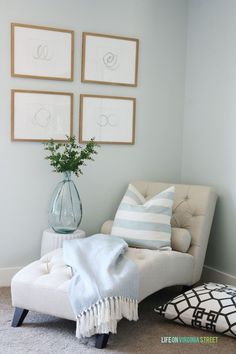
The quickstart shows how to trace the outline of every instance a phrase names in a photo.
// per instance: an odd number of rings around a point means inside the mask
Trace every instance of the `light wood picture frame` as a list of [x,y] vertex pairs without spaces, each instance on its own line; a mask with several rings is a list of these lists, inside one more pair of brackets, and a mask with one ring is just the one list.
[[11,23],[11,76],[15,77],[69,81],[73,81],[74,73],[74,31],[70,30],[39,26],[15,23]]
[[39,91],[33,90],[25,90],[13,89],[11,92],[11,137],[12,141],[37,141],[44,142],[53,139],[57,141],[65,141],[67,140],[66,136],[72,136],[73,132],[73,94],[66,92]]
[[139,43],[139,39],[118,36],[99,34],[87,32],[83,32],[82,39],[82,58],[81,81],[85,83],[91,83],[130,86],[136,87],[138,80],[138,63]]
[[135,125],[136,103],[136,99],[132,97],[106,96],[102,95],[80,94],[80,106],[79,129],[79,139],[80,143],[87,143],[91,138],[95,138],[95,141],[100,144],[135,144]]

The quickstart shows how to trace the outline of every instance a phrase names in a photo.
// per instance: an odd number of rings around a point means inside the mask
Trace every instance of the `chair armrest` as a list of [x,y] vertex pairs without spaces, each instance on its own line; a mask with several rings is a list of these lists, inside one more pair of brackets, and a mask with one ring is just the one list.
[[104,234],[111,234],[112,227],[113,223],[113,220],[108,220],[104,222],[101,228],[101,231],[100,232]]

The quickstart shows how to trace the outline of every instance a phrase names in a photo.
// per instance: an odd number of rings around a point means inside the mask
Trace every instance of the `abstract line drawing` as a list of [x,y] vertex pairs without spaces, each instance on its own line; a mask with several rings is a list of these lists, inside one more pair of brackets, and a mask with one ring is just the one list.
[[103,62],[106,68],[106,69],[111,70],[113,71],[118,69],[119,67],[118,59],[118,55],[110,51],[103,56]]
[[82,67],[81,78],[82,82],[89,82],[114,85],[137,86],[138,64],[138,57],[139,39],[117,36],[83,32],[82,53]]
[[97,125],[101,127],[105,127],[107,126],[114,127],[118,126],[118,118],[113,114],[107,114],[109,115],[104,114],[100,114],[97,120]]
[[52,60],[53,56],[50,52],[49,46],[46,44],[41,44],[37,45],[34,53],[32,54],[33,58],[37,60],[50,61]]
[[51,122],[52,118],[52,114],[51,114],[50,110],[43,106],[41,106],[34,114],[32,119],[32,123],[42,128],[45,128],[49,126]]
[[72,118],[73,93],[62,92],[19,90],[11,90],[12,98],[11,114],[12,124],[12,140],[21,141],[48,141],[52,139],[59,141],[65,141],[67,135],[71,136],[73,127]]
[[110,96],[98,95],[82,94],[80,97],[80,109],[79,132],[79,141],[82,143],[89,141],[93,136],[97,143],[111,143],[134,144],[135,128],[135,98],[130,97]]
[[47,79],[69,81],[73,81],[74,64],[74,31],[48,27],[21,24],[17,23],[11,23],[11,75],[18,77],[26,77],[42,79]]

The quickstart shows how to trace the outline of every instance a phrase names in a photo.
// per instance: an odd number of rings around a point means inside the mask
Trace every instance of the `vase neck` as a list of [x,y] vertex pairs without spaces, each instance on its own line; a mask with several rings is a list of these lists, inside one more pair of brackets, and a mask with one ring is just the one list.
[[62,174],[64,174],[64,180],[68,180],[67,181],[71,180],[71,171],[66,171]]

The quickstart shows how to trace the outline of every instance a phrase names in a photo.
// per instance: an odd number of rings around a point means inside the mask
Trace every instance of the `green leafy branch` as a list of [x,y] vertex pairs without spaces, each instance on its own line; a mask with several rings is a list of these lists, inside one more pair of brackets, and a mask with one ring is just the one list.
[[70,137],[66,136],[67,140],[61,144],[57,142],[52,139],[48,142],[44,144],[44,149],[50,154],[44,158],[47,160],[49,160],[50,164],[54,169],[52,170],[55,172],[64,172],[69,171],[75,174],[77,177],[82,174],[82,167],[86,165],[85,161],[90,160],[94,161],[93,155],[98,154],[96,149],[100,146],[94,141],[94,137],[86,144],[84,148],[76,142],[76,137],[74,136]]

